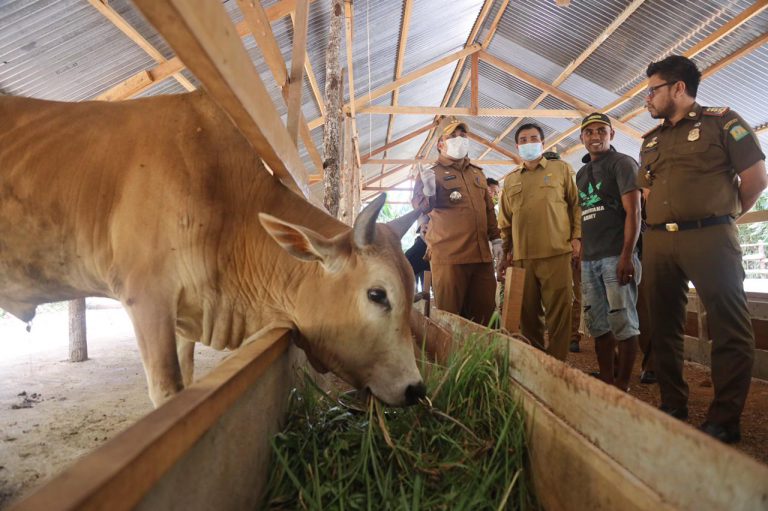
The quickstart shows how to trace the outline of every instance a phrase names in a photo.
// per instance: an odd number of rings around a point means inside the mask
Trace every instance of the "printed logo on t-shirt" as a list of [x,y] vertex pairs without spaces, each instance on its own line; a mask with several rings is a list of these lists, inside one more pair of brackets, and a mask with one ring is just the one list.
[[602,181],[596,184],[593,188],[592,183],[588,183],[587,190],[587,194],[579,190],[580,202],[582,208],[588,208],[593,206],[601,202],[601,199],[598,192],[602,186]]

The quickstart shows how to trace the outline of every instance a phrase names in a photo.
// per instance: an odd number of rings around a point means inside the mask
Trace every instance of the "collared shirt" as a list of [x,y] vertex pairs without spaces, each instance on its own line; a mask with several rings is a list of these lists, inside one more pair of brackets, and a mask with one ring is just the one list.
[[486,177],[480,168],[470,164],[468,158],[461,160],[452,160],[441,155],[434,167],[436,186],[435,196],[428,197],[423,194],[423,184],[420,177],[416,178],[412,202],[414,207],[430,215],[430,223],[426,236],[431,262],[441,264],[463,264],[493,262],[488,241],[500,238],[493,203],[487,188]]
[[571,252],[570,240],[581,237],[581,216],[577,189],[575,183],[573,170],[569,164],[560,160],[548,160],[542,157],[534,170],[528,170],[524,165],[517,168],[505,177],[501,201],[499,221],[505,252],[513,248],[513,260],[544,258]]
[[748,124],[737,114],[727,108],[703,107],[695,103],[688,114],[674,126],[667,121],[645,134],[640,156],[640,167],[637,180],[639,186],[650,189],[646,205],[647,223],[653,225],[672,222],[700,220],[706,218],[727,215],[737,216],[741,211],[738,190],[737,174],[765,158],[755,135]]

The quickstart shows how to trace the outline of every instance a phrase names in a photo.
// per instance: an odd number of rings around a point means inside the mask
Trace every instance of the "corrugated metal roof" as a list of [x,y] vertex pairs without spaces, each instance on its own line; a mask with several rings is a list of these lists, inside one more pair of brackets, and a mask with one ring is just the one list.
[[[0,92],[61,100],[87,100],[145,69],[153,67],[156,63],[84,0],[8,0],[0,3]],[[691,3],[672,0],[647,0],[560,86],[564,91],[600,108],[610,103],[643,78],[646,65],[672,52],[682,52],[696,44],[752,5],[754,0],[699,0]],[[573,1],[568,8],[557,7],[552,0],[511,0],[487,51],[550,84],[629,5],[632,0]],[[403,0],[358,0],[354,2],[354,71],[357,96],[393,81],[403,10]],[[463,47],[483,5],[483,0],[414,0],[402,74],[408,73]],[[751,124],[768,122],[768,106],[764,91],[768,78],[768,46],[763,46],[702,82],[699,97],[701,104],[731,106]],[[479,102],[482,107],[526,108],[541,91],[481,61]],[[330,0],[316,0],[310,4],[307,51],[320,89],[324,94]],[[768,11],[764,11],[694,58],[703,70],[768,31]],[[399,105],[439,106],[456,65],[451,64],[401,88]],[[173,51],[128,0],[110,0],[109,4],[168,59]],[[359,114],[357,122],[361,156],[385,143],[389,116]],[[284,100],[252,37],[244,38],[245,45],[280,115],[286,116]],[[515,120],[507,117],[463,118],[474,132],[492,141]],[[294,32],[289,16],[271,23],[274,34],[289,70]],[[391,138],[396,139],[432,121],[432,115],[395,115]],[[390,158],[411,158],[424,141],[426,133],[388,151]],[[572,119],[538,119],[548,140],[574,124]],[[305,77],[302,110],[308,121],[321,114]],[[142,96],[183,92],[182,87],[172,77],[142,92]],[[616,148],[633,155],[640,145],[617,131]],[[643,132],[657,123],[645,111],[628,123]],[[640,95],[610,113],[618,118],[644,105]],[[480,30],[479,41],[484,39],[502,0],[495,0]],[[223,2],[235,23],[243,19],[235,0]],[[573,108],[550,96],[538,108]],[[315,129],[311,136],[322,153],[322,129]],[[512,134],[498,143],[506,149],[516,150]],[[563,148],[578,144],[578,132],[558,145]],[[392,94],[386,94],[372,101],[377,105],[390,105]],[[509,168],[486,168],[488,174],[500,178]],[[457,105],[469,106],[470,89],[465,90]],[[309,169],[314,168],[302,143],[299,151]],[[366,175],[381,172],[378,166],[365,168]],[[342,40],[341,62],[346,67],[346,50]],[[196,85],[198,81],[186,70],[183,74]],[[278,0],[262,1],[264,7],[276,4]],[[486,150],[473,144],[473,154]],[[469,72],[468,58],[461,79]],[[492,152],[486,158],[504,158]],[[768,134],[759,136],[765,144]]]

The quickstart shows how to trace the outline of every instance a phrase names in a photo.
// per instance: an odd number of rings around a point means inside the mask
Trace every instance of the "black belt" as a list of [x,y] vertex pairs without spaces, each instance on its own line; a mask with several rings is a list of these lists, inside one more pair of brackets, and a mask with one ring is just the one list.
[[694,229],[723,224],[729,224],[733,222],[733,218],[729,215],[723,215],[725,216],[711,217],[693,221],[677,222],[673,222],[661,224],[647,225],[648,228],[654,230],[665,230],[671,232],[681,231]]

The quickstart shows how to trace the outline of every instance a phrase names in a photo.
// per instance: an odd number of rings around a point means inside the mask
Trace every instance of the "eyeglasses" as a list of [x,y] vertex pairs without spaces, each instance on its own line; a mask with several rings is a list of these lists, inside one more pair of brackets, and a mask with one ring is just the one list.
[[655,86],[649,87],[645,90],[645,93],[648,98],[655,96],[656,90],[662,87],[676,84],[678,82],[676,81],[669,81],[671,82],[666,82]]

